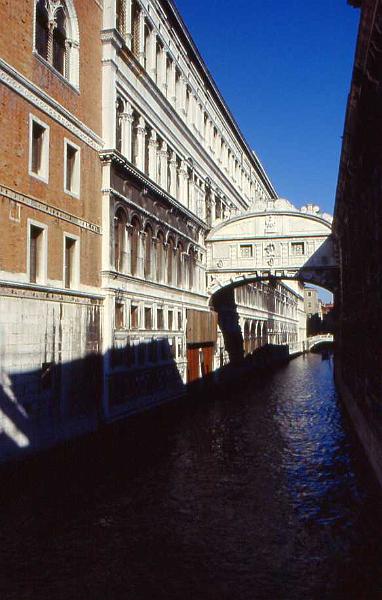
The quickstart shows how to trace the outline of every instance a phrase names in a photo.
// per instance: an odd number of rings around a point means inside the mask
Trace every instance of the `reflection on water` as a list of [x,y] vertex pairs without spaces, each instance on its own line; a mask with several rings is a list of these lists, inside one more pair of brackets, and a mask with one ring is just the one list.
[[103,436],[59,453],[45,464],[21,468],[8,480],[1,479],[2,499],[0,514],[0,598],[5,599],[94,600],[115,599],[150,600],[189,599],[196,600],[249,599],[382,599],[380,498],[357,445],[344,422],[333,384],[332,361],[322,361],[319,355],[298,358],[272,376],[245,382],[221,398],[162,410],[154,414],[139,417]]

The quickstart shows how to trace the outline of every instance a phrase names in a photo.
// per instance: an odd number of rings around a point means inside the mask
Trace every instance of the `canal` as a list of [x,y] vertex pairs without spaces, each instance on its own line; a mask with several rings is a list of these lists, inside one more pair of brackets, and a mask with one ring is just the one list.
[[333,363],[316,354],[298,358],[275,373],[245,381],[215,399],[184,403],[133,418],[127,423],[40,460],[8,469],[1,474],[0,535],[0,599],[5,600],[114,600],[118,599],[135,600],[223,600],[367,599],[382,598],[381,497],[341,408],[333,385]]

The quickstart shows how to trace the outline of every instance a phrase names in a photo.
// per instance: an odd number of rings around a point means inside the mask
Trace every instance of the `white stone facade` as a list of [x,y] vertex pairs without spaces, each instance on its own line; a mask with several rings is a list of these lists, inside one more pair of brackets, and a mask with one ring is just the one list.
[[[140,403],[149,403],[162,396],[163,389],[153,395],[150,389],[136,397],[137,381],[154,377],[165,369],[182,383],[187,383],[187,339],[186,330],[187,310],[208,312],[210,298],[206,285],[207,260],[205,238],[209,229],[244,211],[257,202],[275,200],[276,194],[261,165],[244,140],[172,3],[126,0],[115,2],[110,0],[104,5],[103,54],[103,126],[104,150],[101,154],[103,165],[103,288],[107,296],[104,315],[105,409],[109,419]],[[221,354],[226,351],[217,343],[213,368],[222,363]],[[133,392],[115,394],[116,386]]]

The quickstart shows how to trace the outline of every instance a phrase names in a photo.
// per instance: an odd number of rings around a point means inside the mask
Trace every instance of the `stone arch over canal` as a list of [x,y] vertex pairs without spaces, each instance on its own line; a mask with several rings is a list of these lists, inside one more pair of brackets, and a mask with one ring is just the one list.
[[338,263],[332,231],[332,216],[321,212],[318,206],[308,205],[298,209],[286,200],[278,200],[255,205],[252,210],[218,224],[207,235],[208,291],[210,295],[210,305],[219,313],[219,323],[229,349],[230,359],[234,361],[242,357],[243,337],[238,321],[234,296],[234,289],[258,281],[267,281],[271,282],[294,280],[323,287],[332,292],[336,289],[338,278]]
[[287,200],[279,199],[269,203],[256,205],[254,210],[239,215],[214,227],[207,237],[208,273],[208,290],[211,296],[228,287],[237,287],[253,281],[278,279],[283,280],[293,279],[320,286],[332,291],[335,289],[338,277],[338,264],[332,232],[332,216],[320,212],[319,207],[310,204],[298,210]]

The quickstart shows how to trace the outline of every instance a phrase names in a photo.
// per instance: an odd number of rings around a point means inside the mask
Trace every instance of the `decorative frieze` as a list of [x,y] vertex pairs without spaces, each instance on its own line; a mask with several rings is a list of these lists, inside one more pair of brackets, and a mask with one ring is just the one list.
[[91,305],[101,306],[104,297],[97,295],[66,291],[57,291],[45,288],[43,289],[38,289],[33,285],[14,283],[16,282],[4,282],[0,281],[0,296],[39,300],[42,301],[63,302],[72,304]]

